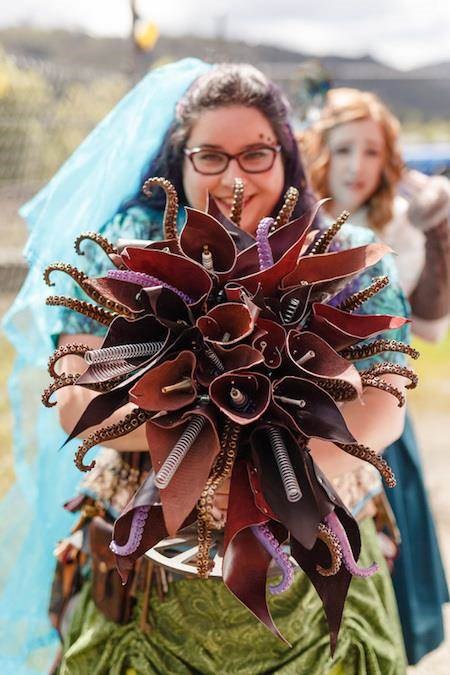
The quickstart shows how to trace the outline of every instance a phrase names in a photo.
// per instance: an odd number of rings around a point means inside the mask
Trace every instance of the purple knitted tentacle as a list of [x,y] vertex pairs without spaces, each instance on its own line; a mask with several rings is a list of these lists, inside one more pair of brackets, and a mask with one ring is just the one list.
[[193,299],[189,296],[175,287],[167,283],[162,281],[156,277],[141,272],[137,272],[129,270],[121,270],[115,269],[113,270],[108,270],[107,277],[110,278],[131,283],[145,287],[149,287],[162,286],[174,292],[188,304],[193,304]]
[[269,230],[275,222],[273,218],[267,217],[260,221],[256,231],[256,240],[260,269],[261,271],[270,267],[274,264],[273,257],[268,236]]
[[269,585],[270,593],[274,595],[282,593],[289,588],[292,583],[294,575],[294,568],[288,556],[283,550],[276,538],[266,525],[251,526],[252,532],[258,540],[277,563],[282,573],[282,579],[277,585]]
[[327,524],[338,539],[341,546],[343,557],[343,561],[346,568],[353,576],[363,577],[367,577],[371,576],[378,571],[379,566],[375,562],[367,568],[363,568],[358,566],[354,558],[350,543],[344,528],[342,524],[334,511],[324,517],[324,522]]
[[126,556],[133,554],[139,546],[141,542],[145,525],[150,508],[149,506],[140,506],[135,509],[132,520],[129,537],[127,543],[123,545],[119,545],[113,540],[110,545],[110,549],[115,555]]

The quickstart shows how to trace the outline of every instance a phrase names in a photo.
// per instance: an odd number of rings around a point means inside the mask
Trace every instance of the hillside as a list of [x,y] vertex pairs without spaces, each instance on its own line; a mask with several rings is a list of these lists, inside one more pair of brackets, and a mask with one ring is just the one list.
[[[7,53],[15,57],[18,65],[38,65],[46,70],[62,73],[68,78],[88,80],[95,74],[116,72],[129,75],[145,71],[152,63],[194,56],[213,62],[224,60],[248,61],[263,68],[268,74],[287,86],[290,94],[295,96],[295,89],[299,87],[298,68],[302,62],[313,57],[303,53],[265,45],[253,45],[236,41],[225,41],[186,36],[179,38],[161,36],[151,56],[136,55],[130,42],[123,39],[94,37],[86,34],[59,30],[45,31],[22,26],[0,30],[0,44]],[[447,117],[450,106],[450,63],[437,64],[405,72],[393,68],[378,62],[371,57],[349,58],[326,56],[319,60],[329,72],[335,86],[352,86],[373,90],[386,100],[402,118],[417,117],[425,120]]]

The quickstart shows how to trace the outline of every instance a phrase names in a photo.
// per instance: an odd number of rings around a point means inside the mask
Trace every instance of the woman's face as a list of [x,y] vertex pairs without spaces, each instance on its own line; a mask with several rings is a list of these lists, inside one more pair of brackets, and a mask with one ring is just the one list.
[[338,213],[345,209],[354,212],[366,203],[378,188],[380,181],[385,159],[385,142],[383,133],[379,124],[371,119],[364,119],[341,124],[330,130],[328,137],[328,145],[330,153],[330,161],[328,177],[328,183],[329,195],[334,199],[333,212]]
[[[262,173],[250,173],[243,170],[234,158],[230,161],[225,171],[217,175],[204,175],[196,171],[189,157],[185,156],[183,168],[183,185],[189,204],[196,209],[204,209],[208,192],[212,195],[221,211],[228,217],[233,197],[234,178],[239,177],[244,181],[244,204],[240,227],[254,235],[258,222],[271,214],[279,199],[284,185],[284,170],[281,154],[277,152],[272,168]],[[268,120],[258,109],[241,106],[231,106],[206,111],[201,114],[192,129],[186,144],[186,149],[199,148],[208,148],[225,152],[233,155],[253,147],[264,146],[274,147],[278,145],[278,141]]]

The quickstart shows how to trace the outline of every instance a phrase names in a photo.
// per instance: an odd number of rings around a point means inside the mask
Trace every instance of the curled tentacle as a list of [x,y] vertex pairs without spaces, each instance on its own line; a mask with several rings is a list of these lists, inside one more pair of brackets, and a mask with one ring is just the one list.
[[80,471],[87,472],[93,469],[95,465],[95,459],[88,465],[84,464],[83,460],[88,451],[93,447],[97,445],[120,437],[126,435],[140,426],[148,420],[152,414],[138,407],[118,422],[99,429],[85,439],[77,451],[74,460],[75,464]]
[[333,576],[339,572],[342,564],[342,550],[338,538],[331,528],[323,523],[319,523],[317,538],[321,540],[327,547],[331,558],[331,565],[326,569],[319,564],[316,565],[316,570],[323,576]]
[[141,542],[146,521],[150,510],[150,506],[140,506],[135,509],[133,514],[128,541],[123,545],[118,544],[113,539],[109,547],[114,554],[122,556],[128,556],[134,553],[139,546]]
[[343,349],[339,352],[342,357],[352,361],[365,359],[384,352],[397,352],[404,353],[416,360],[419,356],[419,352],[407,344],[396,340],[378,339],[371,343],[366,345],[361,345],[351,346]]
[[60,271],[67,274],[82,287],[83,282],[89,278],[84,272],[73,266],[69,264],[58,262],[48,265],[44,271],[43,276],[44,282],[49,286],[55,286],[55,283],[51,281],[50,277],[52,272],[56,271]]
[[274,222],[273,218],[268,217],[262,219],[259,223],[256,232],[256,240],[260,271],[270,267],[274,264],[273,257],[268,236],[269,231]]
[[232,470],[237,451],[237,443],[240,432],[240,428],[227,419],[221,437],[221,449],[216,459],[214,466],[202,492],[197,505],[197,524],[198,546],[197,565],[198,575],[202,578],[208,578],[211,567],[211,562],[209,558],[209,552],[212,542],[211,529],[217,528],[217,524],[211,515],[215,493],[222,482],[231,475]]
[[338,232],[341,228],[344,223],[346,222],[350,215],[349,211],[344,210],[337,219],[317,240],[313,246],[311,250],[311,254],[321,254],[326,253],[333,239]]
[[48,266],[44,272],[44,280],[48,286],[52,286],[56,285],[50,280],[50,276],[53,271],[60,271],[67,274],[77,283],[87,296],[110,311],[114,311],[129,318],[134,318],[136,315],[123,304],[106,297],[96,289],[91,287],[88,283],[89,278],[86,274],[70,264],[59,263],[55,263]]
[[288,555],[284,552],[277,539],[266,525],[256,525],[251,527],[252,532],[265,549],[277,563],[282,573],[282,579],[277,585],[269,585],[270,593],[274,595],[282,593],[289,588],[292,583],[294,575],[294,568],[290,560]]
[[368,300],[379,292],[389,284],[389,280],[388,276],[381,276],[374,279],[368,287],[351,295],[338,306],[338,309],[345,311],[352,312],[360,307]]
[[63,373],[57,373],[55,369],[56,364],[58,360],[65,356],[71,355],[75,355],[83,357],[86,352],[90,349],[87,345],[75,343],[71,343],[69,344],[65,344],[57,348],[53,354],[49,359],[48,364],[48,371],[51,377],[57,378],[63,375]]
[[347,401],[357,399],[357,392],[354,387],[348,382],[338,379],[328,379],[330,380],[316,378],[312,378],[312,381],[332,396],[335,401]]
[[192,304],[192,298],[175,287],[151,275],[141,272],[137,272],[129,270],[109,270],[107,273],[107,277],[119,280],[124,281],[145,287],[151,287],[162,286],[174,292],[188,304]]
[[410,384],[406,385],[406,389],[414,389],[417,385],[418,381],[418,377],[415,372],[411,369],[392,362],[385,362],[380,364],[376,364],[368,369],[361,371],[361,378],[372,377],[378,377],[385,374],[395,374],[410,379]]
[[64,306],[97,321],[102,325],[109,326],[113,320],[118,315],[116,314],[87,302],[70,298],[63,296],[49,296],[46,300],[46,304],[50,306]]
[[363,568],[358,566],[354,558],[352,549],[343,525],[334,511],[323,518],[326,524],[336,536],[339,542],[342,552],[342,560],[347,570],[354,576],[363,577],[367,577],[371,576],[378,571],[379,566],[375,562],[367,568]]
[[51,402],[49,397],[58,390],[64,387],[76,384],[76,380],[80,377],[80,374],[68,374],[63,373],[54,380],[44,391],[41,398],[43,405],[49,408],[55,406],[57,401]]
[[178,198],[176,190],[170,181],[165,178],[159,177],[153,177],[146,180],[142,188],[142,192],[148,197],[151,197],[152,193],[151,188],[155,186],[161,187],[164,191],[166,196],[166,204],[163,219],[164,239],[168,240],[171,239],[178,241],[177,225],[178,207]]
[[242,179],[238,177],[234,178],[233,199],[229,217],[230,220],[239,226],[241,220],[243,207],[244,193],[244,183]]
[[361,379],[363,386],[369,386],[386,392],[394,396],[398,401],[398,407],[404,407],[406,400],[404,394],[395,386],[378,377],[372,377],[365,375],[367,376],[361,376]]
[[276,218],[275,223],[275,227],[278,228],[283,226],[289,222],[298,200],[299,196],[299,191],[294,187],[290,187],[287,191],[284,198],[284,202]]
[[85,255],[83,251],[81,251],[80,246],[81,242],[88,239],[96,243],[108,256],[111,254],[117,254],[118,252],[115,246],[112,245],[106,238],[99,234],[95,232],[85,232],[78,235],[74,242],[74,246],[75,250],[78,255]]
[[379,472],[389,487],[395,487],[396,483],[395,476],[391,468],[383,457],[372,451],[369,447],[359,444],[343,444],[336,442],[334,442],[338,447],[349,454],[365,461],[373,465]]

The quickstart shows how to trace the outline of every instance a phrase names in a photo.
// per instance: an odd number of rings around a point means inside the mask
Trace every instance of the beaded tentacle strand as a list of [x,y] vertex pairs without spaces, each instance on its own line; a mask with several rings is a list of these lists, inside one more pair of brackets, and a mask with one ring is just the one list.
[[259,223],[256,232],[256,241],[259,263],[259,267],[261,271],[270,267],[274,264],[273,257],[268,236],[268,234],[274,222],[273,218],[268,217],[262,219]]
[[344,210],[339,216],[335,222],[319,237],[313,246],[311,250],[311,254],[321,254],[326,253],[333,239],[339,231],[343,225],[348,219],[350,215],[349,211]]
[[376,364],[367,369],[363,370],[360,374],[363,381],[367,378],[377,378],[382,375],[389,374],[393,374],[401,376],[410,380],[410,384],[406,385],[406,389],[415,389],[418,383],[418,377],[412,369],[392,362],[383,362],[385,363]]
[[394,396],[398,401],[398,407],[404,407],[406,400],[404,394],[395,386],[387,382],[383,379],[378,377],[362,376],[361,379],[363,386],[367,386],[375,388],[390,394]]
[[317,532],[317,538],[323,542],[329,551],[331,562],[329,567],[325,568],[319,564],[316,565],[316,570],[323,576],[333,576],[339,572],[342,564],[342,549],[338,538],[328,525],[320,522]]
[[46,300],[46,304],[50,306],[63,306],[78,312],[96,321],[105,326],[109,326],[117,314],[96,306],[91,303],[62,296],[49,296]]
[[251,527],[252,532],[265,549],[277,563],[282,573],[282,578],[278,584],[273,585],[269,585],[269,592],[274,595],[279,594],[287,590],[292,583],[294,576],[294,568],[288,556],[283,550],[277,539],[266,525],[256,525]]
[[198,543],[197,568],[200,578],[208,578],[212,562],[209,558],[209,552],[212,542],[211,529],[217,529],[218,525],[211,515],[215,493],[222,482],[230,476],[237,452],[237,445],[240,432],[240,427],[227,419],[221,437],[221,449],[209,478],[205,485],[197,505],[197,527]]
[[416,360],[419,356],[419,352],[409,345],[400,341],[384,339],[378,339],[367,345],[355,345],[343,349],[339,352],[342,357],[352,361],[361,360],[386,352],[397,352],[406,354]]
[[58,361],[65,356],[73,355],[81,357],[84,357],[85,353],[90,349],[88,345],[76,343],[71,343],[62,345],[56,349],[54,353],[50,357],[48,361],[48,372],[51,377],[56,378],[60,377],[65,373],[57,373],[55,367]]
[[164,240],[170,240],[172,239],[178,242],[177,224],[178,208],[178,197],[175,188],[169,180],[161,177],[153,177],[146,180],[142,188],[142,191],[149,199],[152,195],[152,187],[158,186],[164,190],[166,197],[166,204],[163,217]]
[[77,283],[82,287],[83,282],[87,280],[88,276],[82,271],[75,267],[70,264],[60,262],[56,262],[47,266],[43,273],[43,278],[46,285],[50,287],[55,286],[55,284],[50,278],[51,274],[55,271],[59,271],[64,273],[68,275]]
[[239,227],[242,215],[244,196],[244,182],[241,178],[237,177],[234,180],[233,195],[233,199],[230,211],[229,219],[233,222]]
[[343,380],[335,379],[330,379],[328,380],[316,378],[311,378],[312,381],[332,396],[333,399],[340,402],[353,400],[357,398],[357,392],[351,384]]
[[85,439],[75,454],[74,462],[78,469],[83,472],[87,472],[93,469],[96,463],[94,459],[88,466],[83,461],[85,456],[92,447],[123,436],[130,433],[151,418],[153,413],[137,408],[126,415],[123,419],[118,422],[99,429]]
[[77,254],[81,256],[85,255],[84,251],[81,250],[80,246],[83,241],[89,240],[97,244],[109,258],[114,265],[122,267],[122,265],[118,264],[111,256],[117,255],[119,250],[103,236],[95,232],[85,232],[77,236],[74,243],[74,247]]
[[187,453],[194,443],[204,427],[206,422],[206,417],[199,415],[193,415],[184,431],[156,475],[155,482],[158,488],[162,489],[166,488],[169,484]]
[[137,272],[129,270],[109,270],[107,273],[107,277],[122,281],[124,281],[149,288],[161,286],[170,290],[177,294],[180,297],[189,305],[193,302],[192,298],[175,287],[151,275],[141,272]]
[[135,509],[133,514],[128,541],[124,545],[120,545],[113,539],[110,545],[110,550],[115,554],[121,556],[128,556],[134,553],[138,548],[141,542],[144,530],[145,524],[147,520],[150,509],[150,506],[140,506]]
[[299,191],[294,187],[290,187],[287,191],[284,198],[284,202],[276,218],[274,226],[277,228],[281,227],[288,223],[290,220],[298,200],[299,196]]
[[363,460],[369,463],[375,467],[383,478],[388,486],[392,488],[396,486],[396,481],[394,473],[391,468],[383,457],[377,454],[368,447],[361,444],[344,444],[334,441],[333,441],[335,445],[344,451],[353,456]]
[[359,308],[367,301],[379,292],[389,284],[389,278],[386,276],[381,276],[374,279],[370,285],[366,288],[349,296],[348,298],[338,305],[338,309],[343,311],[352,312]]
[[274,454],[288,501],[293,502],[299,501],[302,497],[302,493],[293,468],[290,459],[288,451],[284,442],[282,434],[279,428],[271,426],[267,430],[270,444]]
[[371,576],[378,571],[378,564],[374,562],[373,564],[366,568],[359,567],[356,562],[345,530],[335,512],[334,511],[324,517],[325,523],[335,535],[339,542],[342,552],[342,561],[347,570],[354,576],[363,577],[367,577]]
[[64,387],[74,385],[81,374],[68,374],[62,373],[61,375],[57,376],[53,382],[45,389],[41,397],[41,400],[44,406],[48,408],[53,407],[58,403],[55,401],[50,401],[50,398],[55,392]]

